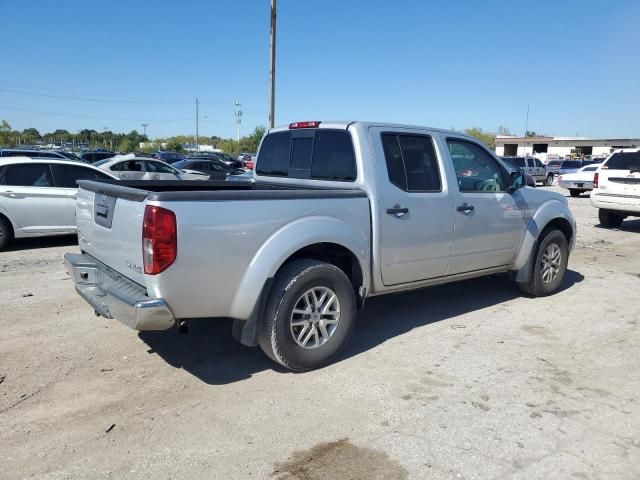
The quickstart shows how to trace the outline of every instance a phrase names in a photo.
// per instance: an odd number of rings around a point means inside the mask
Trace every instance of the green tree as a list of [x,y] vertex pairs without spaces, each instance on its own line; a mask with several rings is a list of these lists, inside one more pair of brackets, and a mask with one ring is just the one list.
[[181,152],[183,150],[182,143],[174,139],[170,139],[166,144],[166,150],[177,152]]
[[531,130],[527,130],[525,134],[525,136],[530,137],[536,137],[538,135],[537,132]]
[[504,136],[511,136],[512,134],[509,129],[509,128],[503,126],[499,126],[498,128],[497,135]]
[[0,133],[9,133],[13,130],[12,129],[10,125],[6,120],[2,120],[2,122],[0,122]]
[[464,133],[473,137],[479,140],[488,146],[493,150],[495,149],[495,139],[496,135],[494,133],[485,131],[481,128],[476,127],[472,128],[464,129]]

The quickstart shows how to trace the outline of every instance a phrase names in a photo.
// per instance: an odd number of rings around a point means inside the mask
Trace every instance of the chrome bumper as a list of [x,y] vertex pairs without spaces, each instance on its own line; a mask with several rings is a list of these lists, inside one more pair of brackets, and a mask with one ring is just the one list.
[[176,324],[173,315],[165,301],[161,299],[152,299],[147,296],[145,289],[86,254],[76,254],[66,253],[64,257],[65,266],[74,283],[77,293],[94,308],[97,313],[106,318],[116,319],[131,328],[142,331],[151,330],[165,330]]

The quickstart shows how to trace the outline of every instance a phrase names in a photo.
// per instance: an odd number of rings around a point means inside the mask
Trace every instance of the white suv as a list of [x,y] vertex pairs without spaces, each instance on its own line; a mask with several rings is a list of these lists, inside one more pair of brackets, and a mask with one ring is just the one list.
[[590,197],[592,205],[599,209],[599,220],[604,227],[619,227],[624,219],[629,216],[640,217],[640,148],[618,149],[609,156],[595,174],[594,179],[594,189]]

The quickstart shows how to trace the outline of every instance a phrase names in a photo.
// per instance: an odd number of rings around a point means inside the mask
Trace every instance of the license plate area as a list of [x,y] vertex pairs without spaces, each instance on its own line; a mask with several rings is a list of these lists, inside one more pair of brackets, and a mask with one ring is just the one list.
[[94,198],[94,222],[99,225],[109,229],[112,227],[113,215],[117,199],[116,197],[107,195],[102,193],[96,192]]

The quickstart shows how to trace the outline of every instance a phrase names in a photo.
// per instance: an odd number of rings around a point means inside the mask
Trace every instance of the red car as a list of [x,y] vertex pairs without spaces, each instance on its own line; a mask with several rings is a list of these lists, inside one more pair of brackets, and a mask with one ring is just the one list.
[[243,164],[243,165],[246,169],[253,170],[255,166],[255,155],[245,155],[241,160]]

